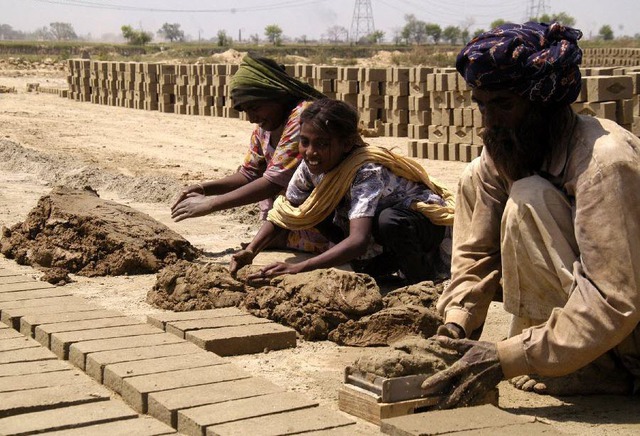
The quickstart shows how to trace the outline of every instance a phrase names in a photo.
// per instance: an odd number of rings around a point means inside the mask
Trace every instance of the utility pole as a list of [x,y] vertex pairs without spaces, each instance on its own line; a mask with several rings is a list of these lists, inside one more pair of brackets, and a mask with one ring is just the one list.
[[349,36],[350,41],[357,44],[361,37],[370,35],[375,32],[375,28],[371,3],[371,0],[355,0],[354,10],[352,20]]
[[527,21],[533,18],[538,19],[542,16],[546,14],[548,9],[547,0],[530,0],[527,12],[527,16],[526,19]]

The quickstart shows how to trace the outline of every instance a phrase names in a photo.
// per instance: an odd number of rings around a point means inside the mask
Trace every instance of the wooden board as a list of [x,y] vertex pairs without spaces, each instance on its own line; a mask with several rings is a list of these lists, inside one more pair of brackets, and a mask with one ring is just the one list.
[[[343,384],[338,393],[338,407],[342,411],[366,420],[377,425],[381,425],[381,421],[385,419],[428,411],[439,401],[441,397],[433,397],[402,401],[391,403],[383,403],[377,402],[377,398],[364,389],[348,384]],[[498,401],[498,390],[496,389],[489,393],[485,399],[485,404],[490,404],[497,405]]]

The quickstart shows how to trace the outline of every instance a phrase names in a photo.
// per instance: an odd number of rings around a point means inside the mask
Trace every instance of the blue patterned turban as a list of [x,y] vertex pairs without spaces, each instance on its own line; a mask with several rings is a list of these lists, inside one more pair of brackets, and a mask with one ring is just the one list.
[[579,69],[583,53],[576,43],[582,36],[582,31],[556,23],[548,24],[533,22],[522,24],[505,24],[473,38],[459,54],[456,61],[456,68],[470,87],[491,90],[509,90],[532,101],[566,104],[572,103],[580,93],[581,85],[581,75]]

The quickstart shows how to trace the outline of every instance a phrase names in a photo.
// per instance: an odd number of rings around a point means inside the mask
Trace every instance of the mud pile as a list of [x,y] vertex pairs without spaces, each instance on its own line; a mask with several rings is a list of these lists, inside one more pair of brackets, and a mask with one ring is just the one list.
[[389,378],[418,374],[432,375],[451,366],[460,356],[454,351],[442,347],[432,338],[408,338],[394,344],[391,349],[385,351],[384,353],[370,356],[364,356],[355,361],[353,366],[363,372]]
[[0,252],[8,258],[15,259],[17,263],[46,268],[57,268],[85,276],[125,275],[154,273],[180,259],[193,260],[200,254],[186,239],[149,216],[122,204],[101,199],[92,188],[78,189],[58,187],[49,194],[40,198],[35,208],[31,210],[24,222],[3,228],[0,243]]
[[210,263],[185,261],[169,266],[158,274],[157,282],[147,296],[147,302],[163,309],[181,311],[236,306],[258,316],[292,327],[306,340],[330,340],[340,344],[355,346],[384,346],[409,337],[428,337],[433,335],[442,321],[435,309],[435,304],[443,286],[424,282],[395,290],[383,297],[374,279],[367,275],[333,269],[323,269],[292,275],[286,275],[263,281],[247,281],[246,276],[251,273],[251,267],[240,269],[237,279],[230,276],[226,266]]
[[247,289],[252,289],[243,282],[232,277],[225,266],[211,263],[193,263],[185,261],[179,261],[161,271],[158,275],[155,285],[147,295],[147,302],[157,307],[177,311],[199,310],[226,307],[236,307],[241,305],[247,294]]
[[263,286],[248,294],[244,304],[245,308],[254,315],[267,318],[296,329],[307,340],[326,340],[329,333],[343,323],[374,313],[382,308],[382,298],[375,280],[365,274],[350,273],[331,268],[318,270],[292,275],[286,275],[272,279],[269,286]]
[[443,284],[435,284],[428,281],[400,288],[390,292],[382,298],[383,309],[358,320],[350,320],[339,326],[329,334],[329,339],[341,345],[358,346],[384,346],[411,336],[429,337],[435,334],[442,321],[436,310],[436,302],[443,289]]

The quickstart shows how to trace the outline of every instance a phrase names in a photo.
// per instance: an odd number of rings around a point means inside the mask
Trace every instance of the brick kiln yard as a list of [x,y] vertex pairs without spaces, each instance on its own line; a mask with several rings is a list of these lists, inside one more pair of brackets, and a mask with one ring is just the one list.
[[[66,87],[64,72],[31,71],[29,77],[18,71],[0,71],[0,85],[16,88],[16,93],[0,94],[0,136],[5,140],[0,151],[0,226],[10,226],[23,220],[41,196],[49,193],[55,184],[75,186],[91,185],[104,198],[126,204],[149,215],[178,233],[219,262],[226,263],[232,251],[251,238],[256,229],[255,219],[244,209],[173,223],[169,214],[170,197],[184,184],[227,174],[235,169],[242,158],[251,126],[244,120],[211,117],[180,115],[77,102],[46,93],[26,93],[26,83],[37,82],[44,87]],[[357,422],[346,434],[379,434],[378,427],[338,412],[337,397],[344,368],[360,356],[378,353],[380,349],[343,347],[327,341],[311,342],[298,340],[297,348],[224,358],[238,368],[306,398]],[[638,400],[612,397],[580,397],[560,399],[519,392],[504,381],[500,386],[499,407],[514,414],[536,417],[556,430],[571,434],[637,434],[640,428],[637,418]],[[155,275],[138,276],[94,277],[71,276],[74,281],[61,289],[74,296],[143,322],[147,316],[162,312],[144,301],[156,279]],[[454,188],[464,163],[417,159],[433,176]],[[483,339],[498,340],[506,333],[507,319],[497,303],[492,309]],[[407,138],[369,138],[370,143],[394,148],[401,154],[407,154]],[[39,278],[39,271],[0,257],[0,266]],[[260,264],[291,255],[284,253],[263,253],[255,261]],[[109,391],[99,391],[100,395],[119,396]]]

